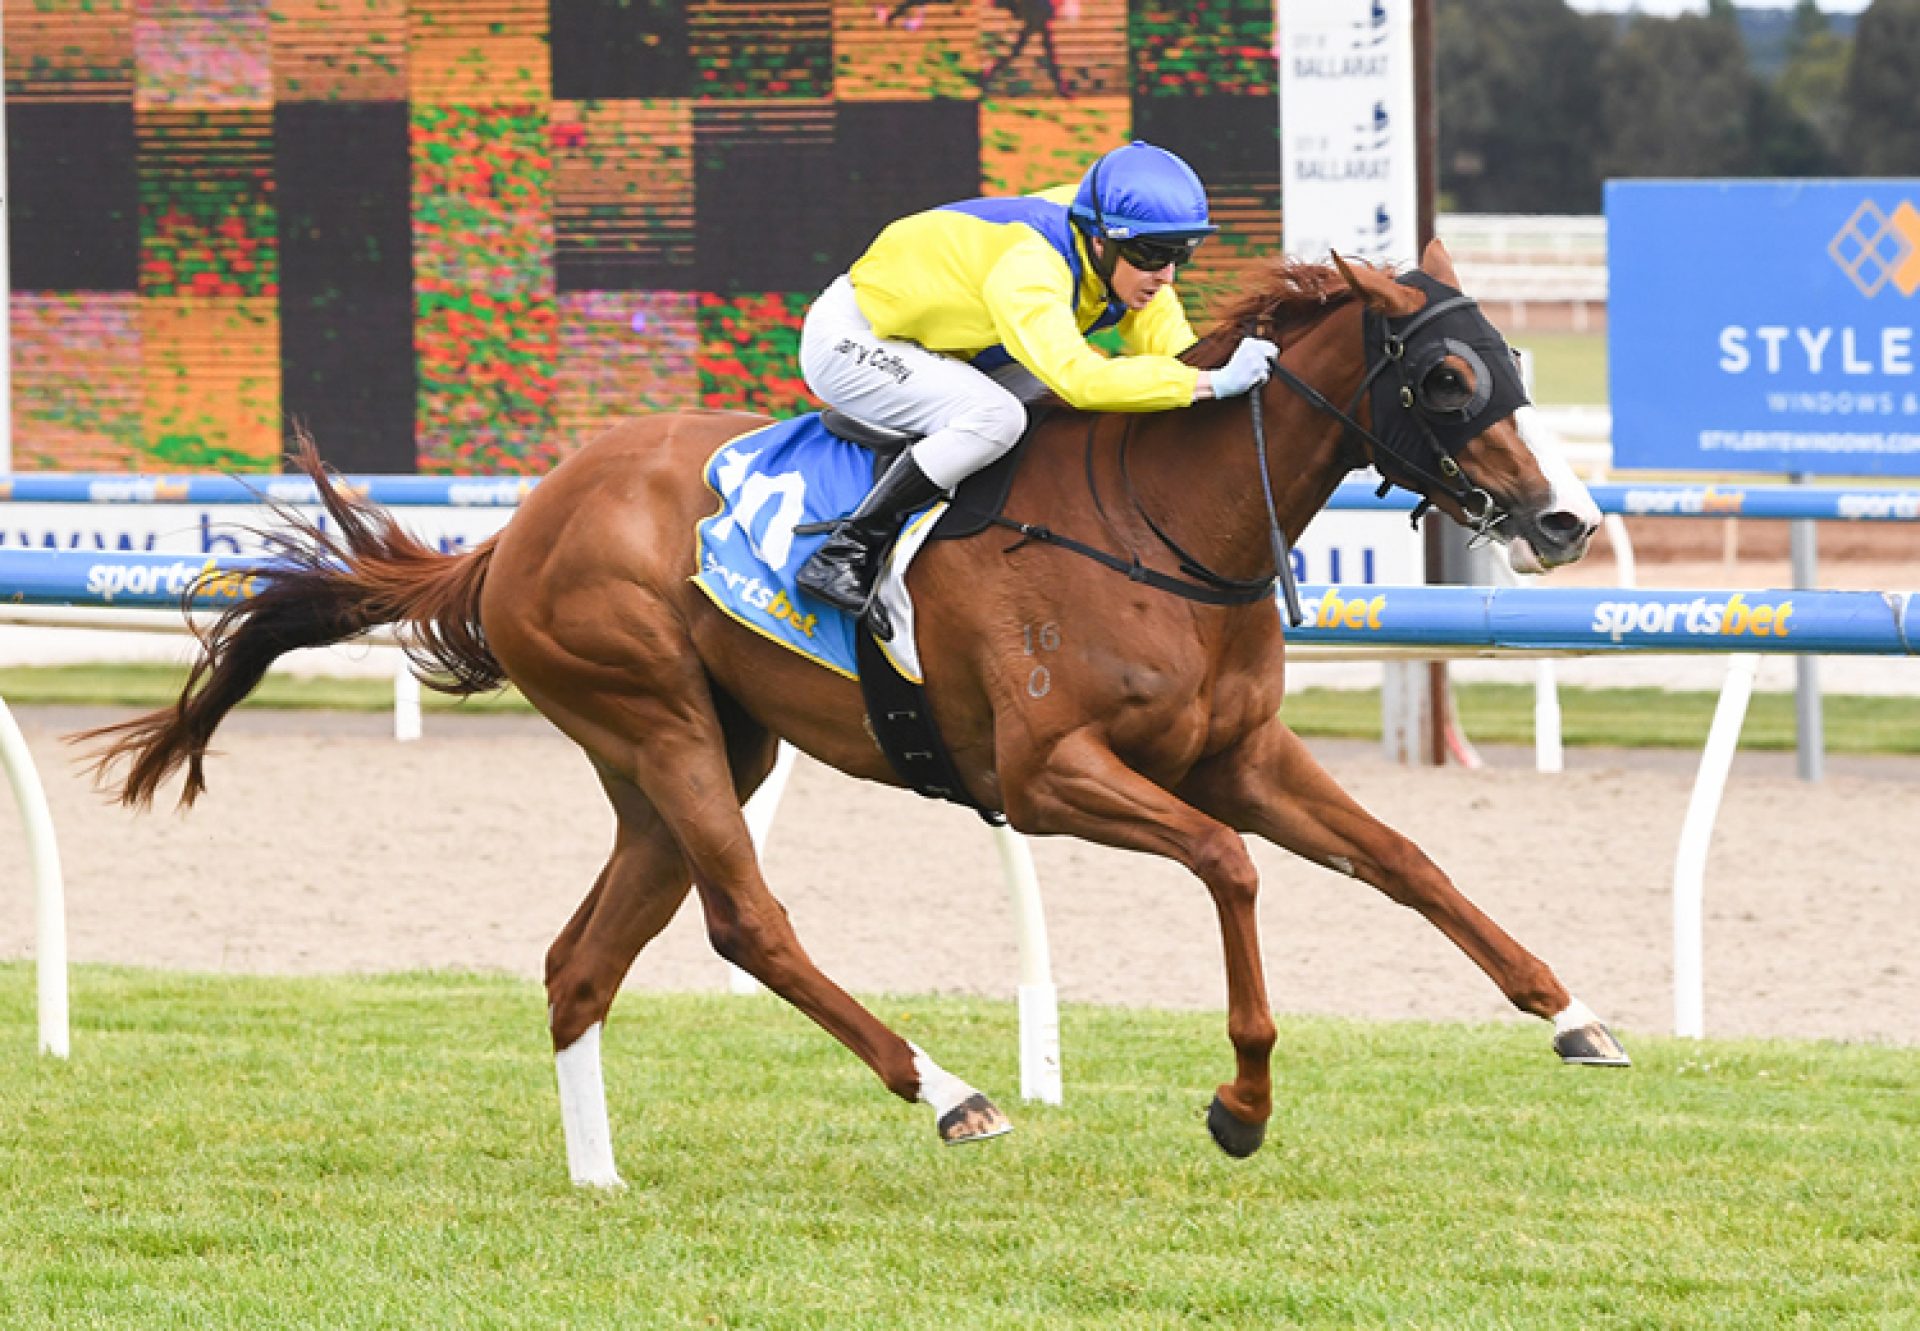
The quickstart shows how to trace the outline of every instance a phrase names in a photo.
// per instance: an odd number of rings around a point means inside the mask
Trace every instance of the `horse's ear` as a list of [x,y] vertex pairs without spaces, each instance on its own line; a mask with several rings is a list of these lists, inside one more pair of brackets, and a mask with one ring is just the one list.
[[1364,299],[1366,288],[1352,269],[1337,251],[1331,251],[1331,259],[1333,264],[1350,288],[1356,295]]
[[1421,269],[1428,275],[1450,287],[1460,290],[1460,284],[1449,253],[1437,235],[1426,247],[1421,260]]
[[1425,296],[1420,291],[1397,282],[1388,274],[1367,264],[1351,266],[1335,251],[1332,262],[1356,297],[1368,308],[1389,317],[1403,317],[1424,308]]

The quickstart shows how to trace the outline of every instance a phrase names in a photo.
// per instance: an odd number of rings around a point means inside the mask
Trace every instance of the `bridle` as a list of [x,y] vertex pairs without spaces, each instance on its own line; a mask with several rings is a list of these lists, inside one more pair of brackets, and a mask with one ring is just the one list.
[[[1366,310],[1361,324],[1367,371],[1345,411],[1275,358],[1271,374],[1315,409],[1343,424],[1346,439],[1359,440],[1364,457],[1381,475],[1380,496],[1397,484],[1420,496],[1411,518],[1416,525],[1438,495],[1458,505],[1477,545],[1496,539],[1511,514],[1465,474],[1456,457],[1469,441],[1528,402],[1513,354],[1473,299],[1415,269],[1396,280],[1429,293],[1428,305],[1399,319]],[[1127,560],[1037,525],[996,516],[990,522],[1019,532],[1024,540],[1057,545],[1128,575],[1132,580],[1192,600],[1218,605],[1244,605],[1270,596],[1275,582],[1280,582],[1290,622],[1297,627],[1305,621],[1292,566],[1289,537],[1279,524],[1266,445],[1262,389],[1250,392],[1252,431],[1276,572],[1252,581],[1230,578],[1215,572],[1180,546],[1146,511],[1134,489],[1127,464],[1132,422],[1121,436],[1118,453],[1123,485],[1136,514],[1178,560],[1182,579],[1147,569],[1131,551]],[[1458,404],[1445,400],[1429,380],[1450,356],[1458,356],[1475,372],[1473,390]],[[1111,531],[1093,467],[1097,417],[1086,438],[1086,475],[1096,510]],[[1374,430],[1359,423],[1355,413],[1371,392]]]
[[[1397,279],[1400,284],[1427,291],[1429,304],[1410,315],[1393,319],[1368,309],[1362,320],[1368,361],[1365,376],[1344,411],[1276,360],[1273,375],[1316,409],[1342,423],[1347,439],[1359,441],[1364,458],[1384,478],[1377,493],[1384,496],[1395,484],[1421,497],[1410,518],[1416,525],[1438,496],[1451,500],[1460,510],[1477,546],[1499,538],[1510,513],[1466,475],[1456,456],[1472,439],[1528,402],[1513,353],[1472,298],[1416,270]],[[1429,380],[1450,354],[1463,359],[1474,372],[1474,392],[1453,406],[1439,400]],[[1358,408],[1371,392],[1374,430],[1356,420]]]

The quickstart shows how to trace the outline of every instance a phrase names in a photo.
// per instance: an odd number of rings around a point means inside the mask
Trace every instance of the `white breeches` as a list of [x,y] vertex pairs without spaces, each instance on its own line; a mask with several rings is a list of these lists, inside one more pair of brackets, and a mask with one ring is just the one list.
[[[801,368],[810,391],[830,405],[862,421],[925,437],[911,449],[915,460],[928,478],[949,490],[1011,449],[1026,428],[1027,416],[1022,398],[987,374],[958,359],[928,350],[912,342],[878,337],[858,306],[850,280],[843,274],[811,306],[804,321],[800,346]],[[1020,376],[1036,388],[1032,376],[1021,369]]]

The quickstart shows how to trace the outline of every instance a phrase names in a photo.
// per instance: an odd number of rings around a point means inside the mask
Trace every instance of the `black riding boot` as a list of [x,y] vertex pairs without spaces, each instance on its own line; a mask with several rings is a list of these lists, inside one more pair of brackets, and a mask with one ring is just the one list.
[[804,592],[850,613],[861,614],[869,608],[881,562],[879,557],[908,515],[943,495],[945,491],[922,472],[908,448],[890,465],[853,513],[840,520],[828,538],[797,572],[796,581]]

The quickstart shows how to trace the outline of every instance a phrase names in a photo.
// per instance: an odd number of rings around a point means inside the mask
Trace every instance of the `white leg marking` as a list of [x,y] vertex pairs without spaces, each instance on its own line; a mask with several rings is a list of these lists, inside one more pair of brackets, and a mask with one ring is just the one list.
[[1577,1030],[1598,1021],[1597,1015],[1576,997],[1570,999],[1568,1006],[1554,1017],[1555,1034],[1563,1034],[1571,1030]]
[[919,1078],[918,1100],[933,1107],[936,1121],[976,1093],[973,1087],[941,1068],[918,1046],[910,1043],[909,1047],[913,1050],[915,1070]]
[[625,1187],[614,1162],[605,1096],[600,1049],[601,1023],[596,1023],[555,1058],[567,1159],[571,1179],[576,1185],[609,1188]]
[[1352,861],[1345,856],[1328,856],[1328,865],[1335,870],[1349,877],[1357,877]]

